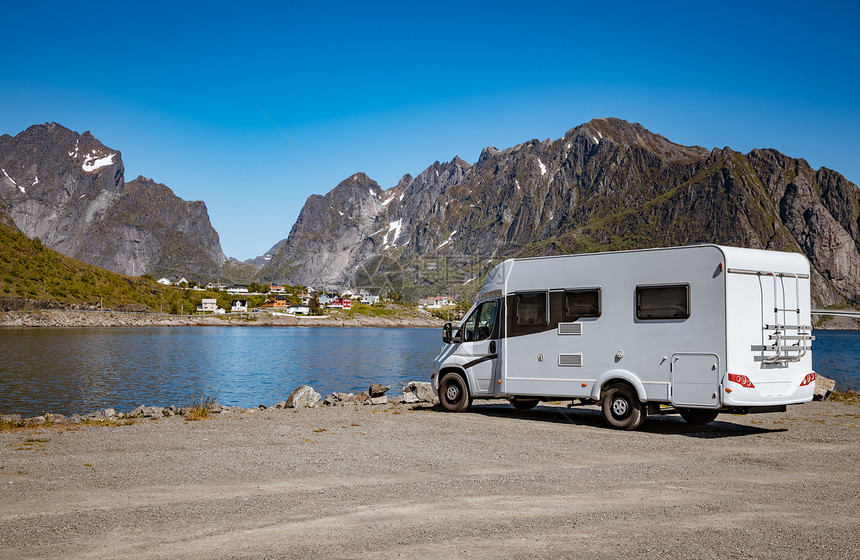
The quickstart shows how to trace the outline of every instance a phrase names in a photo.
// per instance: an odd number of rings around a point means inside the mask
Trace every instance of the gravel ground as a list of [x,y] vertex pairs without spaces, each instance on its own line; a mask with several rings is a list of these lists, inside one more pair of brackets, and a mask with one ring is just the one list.
[[454,414],[392,406],[280,410],[224,414],[192,423],[176,417],[124,425],[16,429],[0,433],[0,559],[142,557],[148,558],[609,558],[857,558],[860,543],[860,404],[816,402],[790,408],[787,413],[744,416],[724,415],[707,427],[690,426],[675,416],[649,419],[641,431],[625,432],[604,428],[597,409],[546,405],[521,413],[504,403],[479,404],[466,413]]

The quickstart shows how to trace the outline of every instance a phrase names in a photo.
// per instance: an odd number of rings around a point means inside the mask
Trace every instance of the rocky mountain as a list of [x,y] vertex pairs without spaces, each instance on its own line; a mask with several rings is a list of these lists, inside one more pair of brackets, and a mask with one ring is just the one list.
[[743,154],[729,148],[715,149],[679,145],[640,126],[619,119],[603,118],[575,127],[558,140],[530,141],[501,151],[488,146],[473,165],[458,158],[446,163],[436,162],[416,177],[407,175],[386,191],[361,172],[350,177],[324,196],[310,196],[286,240],[262,269],[262,280],[328,286],[356,284],[414,294],[441,292],[474,293],[488,268],[507,257],[709,243],[803,252],[813,264],[813,289],[816,306],[860,301],[860,193],[856,185],[830,169],[813,170],[806,162],[766,148]]
[[217,275],[225,261],[218,235],[212,228],[204,202],[187,202],[179,198],[166,186],[142,176],[126,184],[120,151],[106,147],[88,132],[79,134],[55,123],[32,126],[14,137],[0,135],[0,221],[6,212],[17,228],[30,238],[38,237],[48,247],[96,266],[124,274],[183,275],[190,278]]
[[252,259],[247,259],[242,263],[258,267],[262,267],[266,265],[271,259],[274,254],[286,243],[287,239],[283,239],[277,243],[270,249],[265,253]]
[[19,231],[12,218],[6,205],[4,204],[0,204],[0,225],[5,226],[14,230]]

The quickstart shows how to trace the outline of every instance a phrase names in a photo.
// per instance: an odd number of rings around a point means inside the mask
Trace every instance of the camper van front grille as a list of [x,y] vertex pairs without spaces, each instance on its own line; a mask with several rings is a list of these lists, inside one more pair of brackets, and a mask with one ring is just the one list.
[[582,323],[558,323],[558,335],[582,335]]
[[582,354],[560,354],[558,357],[558,365],[566,367],[582,367]]

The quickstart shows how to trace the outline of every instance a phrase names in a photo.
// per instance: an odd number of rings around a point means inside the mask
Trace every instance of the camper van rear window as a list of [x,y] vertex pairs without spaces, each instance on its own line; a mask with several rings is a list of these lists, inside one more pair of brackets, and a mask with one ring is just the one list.
[[637,318],[643,320],[674,319],[685,319],[690,316],[689,307],[689,285],[641,286],[637,286],[636,291]]
[[547,292],[525,292],[516,294],[516,324],[519,326],[535,326],[547,324]]
[[600,289],[582,289],[580,290],[566,290],[564,294],[564,307],[565,319],[572,320],[588,317],[599,317],[601,313],[600,308]]

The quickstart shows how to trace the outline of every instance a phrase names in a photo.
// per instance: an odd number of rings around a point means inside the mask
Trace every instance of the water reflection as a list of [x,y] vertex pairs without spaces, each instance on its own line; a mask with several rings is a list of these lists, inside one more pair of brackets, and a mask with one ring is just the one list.
[[410,380],[429,380],[433,359],[441,343],[437,329],[311,328],[194,327],[190,328],[30,329],[0,329],[0,348],[4,348],[0,369],[0,413],[40,414],[46,412],[67,414],[111,407],[127,411],[140,404],[156,405],[183,404],[189,396],[217,393],[220,403],[249,407],[262,403],[270,405],[286,399],[293,389],[306,382],[324,395],[333,391],[361,391],[374,382],[390,384],[397,390]]

